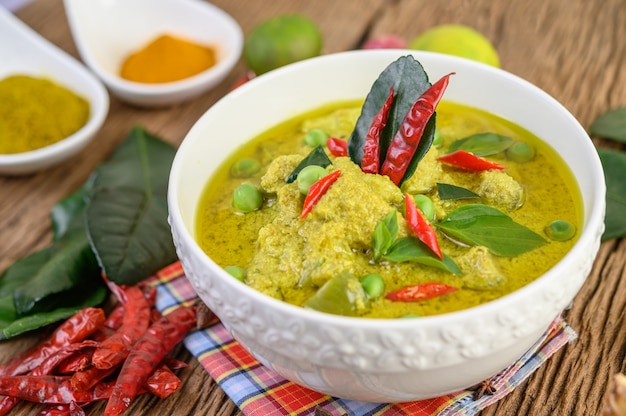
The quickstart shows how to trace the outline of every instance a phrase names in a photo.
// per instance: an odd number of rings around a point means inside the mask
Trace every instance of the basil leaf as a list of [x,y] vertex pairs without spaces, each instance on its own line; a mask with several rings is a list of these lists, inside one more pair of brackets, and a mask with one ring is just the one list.
[[177,259],[167,218],[167,183],[176,148],[139,128],[135,128],[107,162],[97,169],[93,185],[88,195],[86,211],[86,225],[89,241],[99,263],[107,278],[118,284],[134,285]]
[[621,151],[605,149],[599,148],[598,153],[603,166],[607,190],[606,197],[605,231],[602,236],[603,241],[615,238],[619,238],[626,235],[626,217],[623,212],[626,212],[626,183],[624,180],[626,173],[626,153]]
[[422,242],[415,238],[411,237],[405,237],[397,240],[391,247],[387,253],[383,258],[388,261],[401,262],[411,261],[429,266],[438,268],[447,271],[456,275],[462,275],[461,270],[451,258],[444,254],[442,261],[431,254],[429,250]]
[[451,237],[467,244],[483,246],[490,250],[493,254],[501,256],[516,256],[530,251],[547,243],[543,237],[524,226],[513,221],[511,217],[494,208],[480,204],[468,204],[452,212],[437,225],[440,230]]
[[626,143],[626,107],[621,107],[609,111],[601,115],[594,120],[590,126],[590,133],[591,135],[614,140]]
[[477,156],[487,156],[499,153],[507,149],[513,143],[513,139],[510,137],[490,132],[480,133],[468,136],[464,138],[457,140],[450,145],[449,149],[449,153],[458,150],[464,150],[472,153]]
[[302,160],[294,170],[287,178],[285,182],[287,183],[291,183],[295,181],[300,171],[306,167],[311,165],[315,165],[320,166],[324,168],[328,166],[332,163],[326,154],[322,146],[317,146]]
[[[390,109],[386,126],[381,132],[381,158],[385,157],[390,142],[397,131],[405,116],[414,103],[430,86],[427,75],[419,62],[409,55],[400,58],[384,69],[372,86],[363,105],[361,114],[357,120],[355,127],[348,140],[348,153],[352,161],[360,166],[363,155],[363,148],[368,131],[374,118],[387,99],[390,87],[393,86],[396,95]],[[421,147],[416,152],[416,159],[421,158],[434,139],[434,117],[431,117],[420,142]],[[413,174],[417,161],[408,168],[405,179]]]
[[377,223],[372,238],[372,244],[374,252],[374,261],[378,261],[390,248],[397,236],[398,231],[397,210],[393,209],[387,216]]
[[438,193],[440,200],[448,200],[471,199],[480,198],[480,196],[469,190],[465,188],[450,184],[437,183],[437,187]]

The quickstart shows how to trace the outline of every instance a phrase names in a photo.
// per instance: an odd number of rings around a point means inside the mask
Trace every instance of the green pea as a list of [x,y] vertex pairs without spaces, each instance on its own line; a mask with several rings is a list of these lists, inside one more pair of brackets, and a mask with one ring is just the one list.
[[324,167],[317,165],[310,165],[303,168],[298,174],[296,180],[300,193],[304,195],[308,194],[308,192],[312,184],[316,182],[324,176],[328,175],[328,171]]
[[432,144],[433,146],[437,147],[441,146],[442,142],[441,134],[440,134],[439,130],[435,129],[434,136]]
[[261,192],[254,186],[245,182],[244,184],[240,185],[234,190],[232,202],[234,208],[239,211],[245,213],[251,212],[260,208],[263,202],[263,198]]
[[247,178],[252,176],[260,170],[261,166],[260,162],[256,159],[252,158],[245,158],[237,161],[232,165],[230,170],[231,176],[238,178]]
[[245,271],[246,270],[241,267],[237,266],[227,266],[223,269],[232,276],[241,281],[244,282],[245,278]]
[[515,162],[522,163],[528,162],[534,158],[535,154],[535,149],[527,143],[521,142],[516,142],[508,148],[505,153],[507,157],[511,160]]
[[304,141],[306,145],[312,147],[316,147],[319,145],[325,145],[327,140],[329,136],[326,132],[320,129],[312,129],[305,135]]
[[554,220],[546,227],[544,231],[548,237],[552,240],[557,241],[566,241],[572,238],[576,233],[576,227],[567,221],[563,220]]
[[383,294],[385,287],[384,281],[380,275],[376,274],[369,274],[361,278],[361,283],[363,287],[369,298],[374,299],[379,297]]
[[413,195],[413,198],[417,207],[418,207],[427,219],[432,222],[435,218],[436,213],[434,204],[431,199],[427,196],[422,194]]

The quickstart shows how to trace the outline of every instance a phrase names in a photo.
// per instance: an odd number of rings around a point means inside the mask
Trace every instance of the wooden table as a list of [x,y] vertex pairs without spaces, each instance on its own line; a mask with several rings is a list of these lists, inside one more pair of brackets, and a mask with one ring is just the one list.
[[[456,22],[473,26],[493,41],[499,52],[503,68],[536,84],[565,105],[585,127],[598,115],[608,109],[626,105],[626,4],[624,0],[529,0],[516,2],[480,0],[425,1],[421,0],[321,0],[307,2],[283,0],[264,1],[216,0],[215,4],[231,14],[241,25],[245,33],[262,20],[280,13],[301,12],[319,23],[325,39],[324,54],[357,48],[365,39],[382,34],[397,34],[409,40],[422,31],[437,24]],[[485,411],[483,415],[596,415],[601,411],[608,381],[613,374],[625,370],[626,340],[626,290],[620,287],[620,280],[626,277],[626,243],[620,239],[603,243],[591,274],[566,315],[568,321],[579,334],[579,339],[559,352],[513,393]],[[106,159],[134,125],[141,124],[153,133],[177,145],[205,110],[218,100],[246,70],[241,62],[222,85],[192,101],[168,109],[146,110],[132,107],[112,98],[108,119],[94,141],[77,156],[59,166],[31,176],[0,179],[0,272],[17,259],[50,243],[51,237],[49,214],[51,207],[61,198],[79,187],[98,163]],[[234,415],[242,413],[187,351],[179,347],[176,355],[191,365],[180,374],[184,384],[179,392],[164,401],[144,394],[130,407],[128,415],[182,414],[211,415]],[[74,56],[79,57],[70,34],[61,0],[37,0],[16,14],[45,37]],[[35,342],[35,334],[0,343],[0,362]],[[21,403],[11,414],[24,415],[37,413],[36,406]],[[101,414],[104,407],[100,404],[89,407],[89,414]]]

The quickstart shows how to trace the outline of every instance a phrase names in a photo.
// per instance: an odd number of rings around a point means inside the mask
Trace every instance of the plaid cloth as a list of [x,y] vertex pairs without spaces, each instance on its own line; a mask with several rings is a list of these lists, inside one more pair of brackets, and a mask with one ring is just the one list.
[[[322,408],[333,415],[368,416],[415,415],[419,416],[432,415],[448,416],[457,415],[473,415],[504,397],[522,382],[559,349],[577,337],[576,332],[559,316],[553,321],[551,326],[537,343],[515,363],[492,379],[492,385],[497,389],[494,395],[486,395],[475,401],[471,391],[465,390],[433,399],[394,404],[383,404],[346,400],[332,397],[315,392],[285,379],[261,364],[236,342],[221,323],[217,322],[207,329],[193,332],[184,339],[185,346],[200,362],[213,378],[247,416],[276,416],[280,415],[309,416],[314,414],[316,408]],[[186,278],[179,261],[165,268],[149,279],[149,283],[157,287],[157,308],[163,312],[176,307],[182,303],[189,303],[196,297],[196,293]]]

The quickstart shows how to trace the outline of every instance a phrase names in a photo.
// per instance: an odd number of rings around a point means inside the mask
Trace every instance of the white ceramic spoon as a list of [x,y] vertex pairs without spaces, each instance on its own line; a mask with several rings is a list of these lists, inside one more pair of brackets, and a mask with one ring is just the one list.
[[46,78],[66,88],[87,99],[90,105],[90,117],[86,125],[75,133],[60,141],[36,150],[14,154],[0,154],[0,173],[16,175],[32,173],[59,163],[80,151],[99,130],[107,115],[109,106],[109,97],[103,85],[79,62],[67,53],[48,41],[4,8],[0,7],[0,69],[0,80],[12,75],[27,75],[40,78]]
[[[125,101],[140,106],[164,106],[190,99],[211,89],[224,79],[240,58],[243,45],[243,36],[241,28],[233,18],[219,8],[201,0],[63,0],[74,41],[83,60],[102,80],[113,94]],[[186,38],[201,44],[206,44],[217,49],[217,64],[201,73],[183,80],[159,84],[148,84],[129,81],[120,77],[119,72],[125,57],[140,49],[163,33]]]

